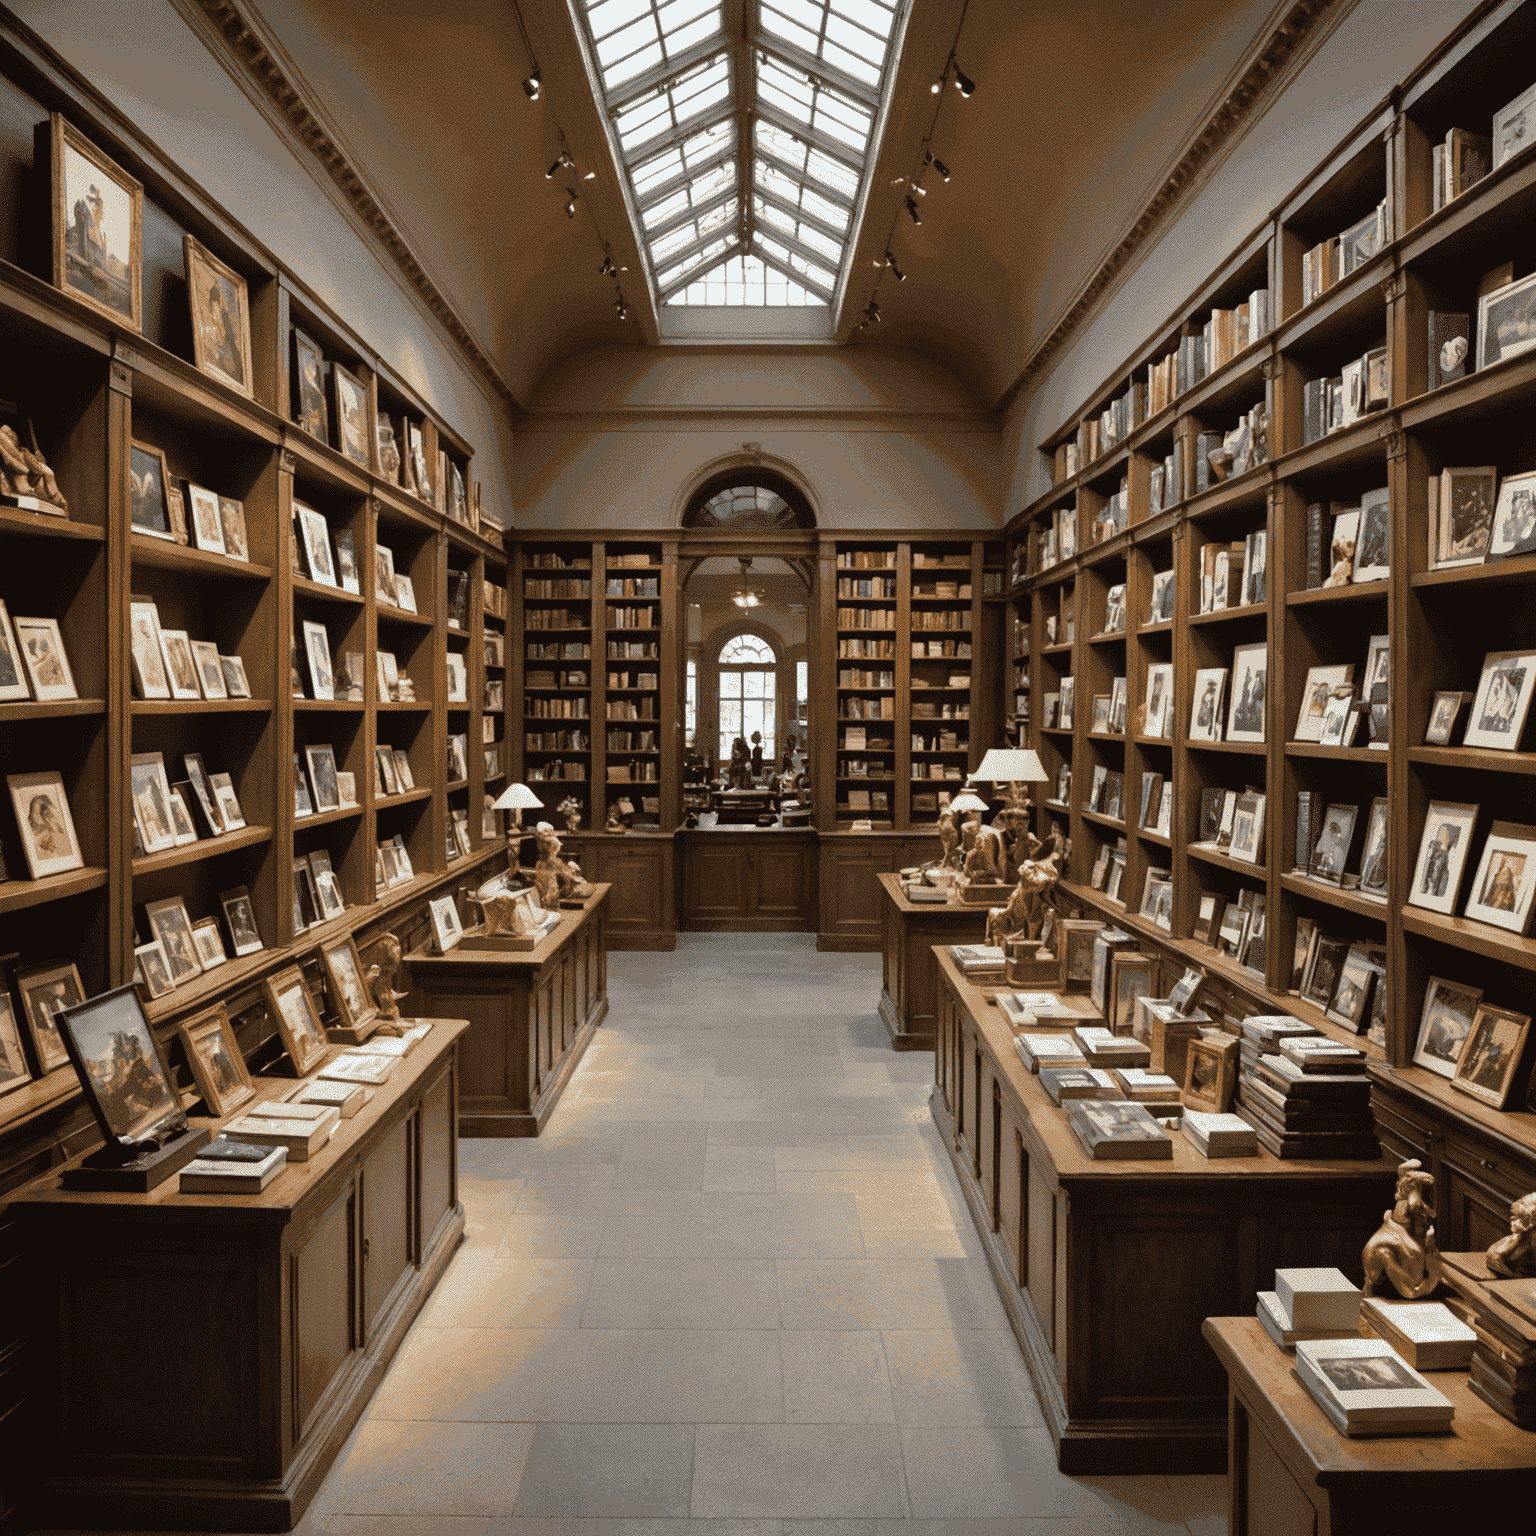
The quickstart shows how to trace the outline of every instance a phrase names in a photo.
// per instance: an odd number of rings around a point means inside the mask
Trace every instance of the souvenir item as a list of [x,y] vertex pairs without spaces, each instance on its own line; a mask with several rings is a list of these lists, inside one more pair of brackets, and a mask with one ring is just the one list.
[[127,1147],[159,1142],[173,1130],[185,1127],[186,1119],[169,1065],[146,1017],[136,989],[130,983],[64,1009],[59,1016],[60,1030],[102,1134],[108,1142]]
[[220,554],[226,554],[223,517],[218,496],[208,488],[188,483],[187,494],[191,509],[190,526],[192,541],[197,549]]
[[264,947],[256,922],[254,910],[248,888],[241,886],[221,893],[220,898],[230,935],[232,952],[238,957],[259,951]]
[[34,1055],[43,1075],[66,1064],[69,1058],[58,1024],[58,1016],[64,1009],[82,1001],[85,995],[79,972],[73,963],[53,962],[20,970],[16,979],[24,1023],[29,1033]]
[[1511,751],[1518,750],[1536,681],[1536,652],[1500,652],[1485,656],[1482,674],[1464,736],[1465,746]]
[[1531,1016],[1484,1004],[1479,1007],[1459,1057],[1452,1080],[1452,1086],[1498,1109],[1502,1109],[1508,1099],[1530,1027]]

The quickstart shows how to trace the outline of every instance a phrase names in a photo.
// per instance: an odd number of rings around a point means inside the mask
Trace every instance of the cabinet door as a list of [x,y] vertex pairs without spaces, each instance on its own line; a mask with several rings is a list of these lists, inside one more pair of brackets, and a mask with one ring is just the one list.
[[748,866],[745,852],[737,845],[714,846],[700,841],[689,850],[688,867],[687,916],[696,920],[721,921],[739,918],[748,913]]
[[304,1438],[337,1375],[358,1343],[356,1324],[355,1190],[350,1184],[323,1213],[290,1255],[290,1332],[293,1354],[293,1441],[297,1444]]
[[604,879],[612,884],[607,901],[608,918],[616,936],[657,933],[672,927],[662,910],[668,884],[663,877],[663,856],[670,858],[670,846],[635,842],[611,848],[605,861]]
[[874,941],[880,937],[885,894],[876,875],[894,869],[893,850],[884,842],[848,848],[829,840],[821,849],[822,885],[822,931],[829,934]]
[[752,916],[789,921],[808,921],[813,916],[810,895],[810,861],[814,853],[811,845],[800,843],[791,847],[776,847],[770,844],[748,853],[750,871],[756,878],[752,881],[753,901]]
[[421,1229],[424,1253],[440,1226],[456,1205],[456,1156],[457,1134],[453,1091],[454,1077],[452,1068],[445,1071],[424,1091],[421,1112]]
[[364,1341],[372,1339],[377,1321],[415,1259],[413,1144],[416,1132],[416,1117],[412,1114],[393,1127],[365,1160],[361,1173]]

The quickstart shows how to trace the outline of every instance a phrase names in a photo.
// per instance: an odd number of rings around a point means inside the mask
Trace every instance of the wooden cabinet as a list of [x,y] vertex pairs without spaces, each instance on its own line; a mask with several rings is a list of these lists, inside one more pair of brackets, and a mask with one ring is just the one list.
[[581,909],[564,912],[559,927],[533,949],[520,951],[456,948],[444,956],[416,951],[407,956],[412,986],[410,1006],[425,1014],[449,1013],[467,1020],[458,1108],[458,1130],[465,1136],[537,1136],[606,1012],[606,908],[610,887],[600,883]]
[[675,839],[681,870],[682,903],[680,927],[698,931],[815,931],[817,911],[817,839],[814,831],[721,831],[680,832]]
[[670,951],[676,947],[676,923],[673,838],[667,833],[633,832],[627,835],[575,834],[561,837],[565,853],[578,861],[587,879],[610,886],[605,912],[608,949]]
[[[446,1018],[315,1158],[286,1170],[259,1196],[180,1195],[174,1179],[148,1196],[64,1191],[53,1174],[11,1195],[10,1212],[37,1261],[41,1294],[35,1317],[44,1467],[37,1503],[52,1521],[81,1526],[287,1531],[299,1520],[462,1236],[464,1217],[457,1195],[455,1115],[459,1048],[468,1025]],[[263,1098],[286,1093],[290,1082],[258,1078]]]
[[984,939],[989,907],[959,903],[928,904],[908,902],[897,875],[883,872],[871,877],[882,907],[882,991],[878,1011],[896,1049],[934,1049],[940,990],[935,945],[979,943]]

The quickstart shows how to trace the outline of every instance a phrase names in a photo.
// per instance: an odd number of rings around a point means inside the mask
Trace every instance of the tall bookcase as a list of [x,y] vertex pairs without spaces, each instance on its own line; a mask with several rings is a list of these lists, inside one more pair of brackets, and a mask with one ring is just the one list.
[[604,590],[605,672],[605,818],[611,808],[637,828],[659,830],[661,826],[661,773],[663,726],[661,682],[664,552],[660,543],[607,544]]

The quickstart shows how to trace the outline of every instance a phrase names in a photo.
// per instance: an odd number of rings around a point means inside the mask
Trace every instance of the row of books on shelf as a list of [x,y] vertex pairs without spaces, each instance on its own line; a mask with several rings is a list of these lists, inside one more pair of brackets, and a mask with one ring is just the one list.
[[660,578],[655,576],[640,578],[631,577],[619,578],[610,577],[606,580],[604,596],[608,598],[633,599],[640,598],[658,598],[660,594]]
[[912,721],[927,720],[969,720],[970,710],[969,702],[937,702],[912,700],[910,704],[909,714]]
[[505,620],[508,613],[507,588],[488,579],[483,579],[482,585],[483,593],[483,608],[486,615],[495,618]]
[[966,749],[968,738],[960,736],[957,731],[942,730],[925,735],[914,731],[911,737],[911,749],[915,752],[951,752]]
[[937,780],[956,781],[963,781],[967,775],[962,765],[954,764],[949,765],[920,761],[911,764],[911,778],[915,781]]
[[534,752],[565,751],[582,752],[590,750],[590,737],[583,731],[556,731],[558,732],[525,733],[525,750]]
[[856,638],[839,639],[837,653],[839,659],[895,660],[895,640],[871,640]]
[[915,632],[940,630],[970,632],[970,612],[964,609],[914,609],[911,614],[911,630]]
[[[157,854],[243,828],[247,824],[229,773],[208,774],[200,753],[183,754],[182,762],[186,778],[173,784],[169,779],[162,751],[134,754],[129,765],[135,855]],[[334,757],[330,759],[331,784],[335,782]]]
[[972,584],[968,581],[946,580],[935,579],[931,581],[913,580],[911,594],[914,598],[946,600],[970,600],[972,596]]
[[1201,431],[1195,438],[1195,494],[1203,493],[1268,461],[1271,456],[1268,407],[1261,400],[1241,415],[1233,427],[1224,431]]
[[653,720],[657,718],[656,699],[651,696],[644,696],[637,699],[609,700],[606,705],[605,718],[611,721],[624,721]]
[[[543,608],[527,608],[524,612],[524,629],[538,631],[563,631],[568,630],[585,631],[589,629],[588,615],[579,610]],[[590,655],[590,647],[583,647],[584,654]]]
[[608,660],[658,660],[660,654],[658,642],[652,641],[620,641],[608,640],[606,654]]
[[1338,234],[1320,242],[1304,253],[1302,263],[1302,303],[1305,307],[1381,252],[1389,239],[1390,228],[1388,200],[1384,198],[1370,213]]
[[565,556],[557,551],[528,550],[525,554],[525,563],[528,569],[547,570],[591,570],[590,555]]
[[853,551],[839,550],[836,557],[836,568],[840,570],[894,570],[896,566],[896,555],[894,550],[857,550]]
[[606,768],[606,777],[608,783],[626,783],[659,782],[659,764],[654,761],[644,761],[636,759],[626,764],[607,763]]
[[632,732],[628,731],[609,731],[605,740],[609,750],[644,751],[648,752],[657,750],[657,733],[653,731]]
[[524,577],[524,600],[574,599],[590,598],[592,585],[590,578],[542,578]]
[[842,720],[880,720],[893,721],[896,717],[896,701],[893,694],[874,697],[839,697],[838,718]]
[[1302,442],[1308,444],[1351,426],[1369,414],[1387,409],[1391,403],[1391,382],[1388,351],[1384,343],[1344,365],[1339,376],[1310,379],[1303,384]]
[[836,614],[837,627],[841,630],[896,630],[896,609],[888,609],[839,607]]
[[894,670],[872,670],[849,668],[841,668],[838,673],[838,686],[842,688],[861,689],[884,688],[894,688]]
[[837,598],[842,599],[895,599],[897,595],[896,579],[892,577],[840,577],[837,581]]
[[[557,781],[585,781],[587,777],[586,763],[577,761],[564,760],[541,764],[528,764],[525,769],[529,782],[546,780]],[[528,750],[584,750],[573,746],[569,748],[528,748]]]
[[525,672],[525,688],[529,690],[586,689],[590,687],[590,673],[586,670],[554,670],[535,669]]
[[625,630],[654,629],[660,627],[660,611],[653,607],[617,607],[610,605],[606,609],[606,626],[611,630]]
[[525,698],[525,719],[589,719],[589,698],[579,695],[571,698]]
[[545,661],[564,660],[591,660],[591,645],[584,642],[545,643],[531,642],[526,645],[525,656],[527,660]]
[[968,552],[953,552],[931,553],[918,549],[913,549],[911,558],[913,569],[949,569],[970,570],[971,561]]
[[917,660],[930,659],[969,659],[973,657],[972,642],[947,639],[943,640],[911,641],[911,659]]
[[869,759],[848,757],[841,760],[839,767],[839,775],[846,778],[882,779],[894,779],[894,770],[889,763],[881,759]]
[[894,751],[894,738],[878,735],[871,736],[865,727],[849,725],[843,729],[840,745],[843,750],[858,751],[872,750]]

